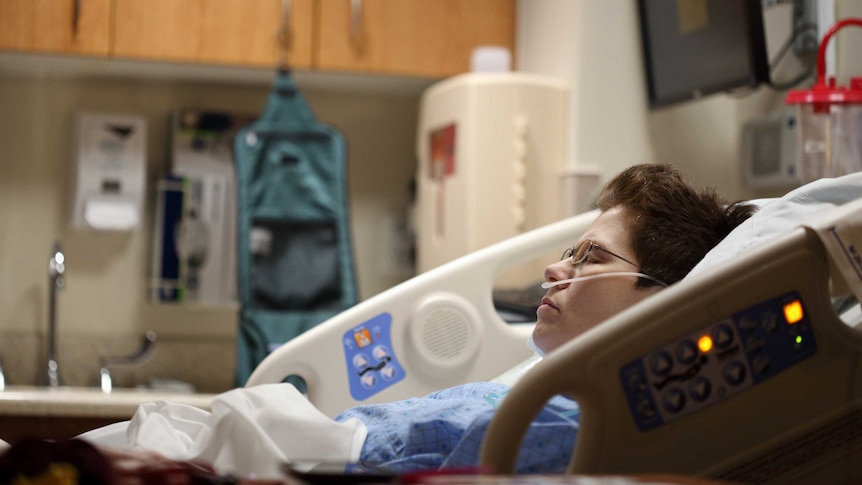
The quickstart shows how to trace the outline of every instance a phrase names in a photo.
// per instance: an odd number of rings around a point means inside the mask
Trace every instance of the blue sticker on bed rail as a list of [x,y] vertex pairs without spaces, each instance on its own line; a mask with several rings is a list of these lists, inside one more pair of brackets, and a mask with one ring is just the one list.
[[346,332],[343,338],[349,385],[351,396],[358,401],[363,401],[404,379],[405,373],[395,356],[391,342],[391,326],[392,318],[389,313],[382,313]]
[[620,369],[620,379],[633,417],[641,432],[653,429],[704,409],[736,394],[741,393],[782,372],[816,353],[817,348],[813,329],[799,293],[790,292],[754,305],[725,318],[719,319],[702,328],[630,362]]

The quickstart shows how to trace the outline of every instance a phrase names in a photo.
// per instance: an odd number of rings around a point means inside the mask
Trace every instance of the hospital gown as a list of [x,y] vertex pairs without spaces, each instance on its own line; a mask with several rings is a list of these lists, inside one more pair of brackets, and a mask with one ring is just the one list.
[[[475,467],[478,463],[482,441],[495,411],[511,387],[502,384],[484,382],[467,384],[436,392],[424,397],[390,403],[359,406],[348,409],[335,418],[337,422],[357,418],[367,426],[368,434],[360,456],[361,467],[395,473],[407,473],[416,471]],[[517,473],[561,473],[565,471],[572,454],[578,429],[579,410],[575,401],[556,395],[544,408],[530,426],[523,442],[518,461]]]

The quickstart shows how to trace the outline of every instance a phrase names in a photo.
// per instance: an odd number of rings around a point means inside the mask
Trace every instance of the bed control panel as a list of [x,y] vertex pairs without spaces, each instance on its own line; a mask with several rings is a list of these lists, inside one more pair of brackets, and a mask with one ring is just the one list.
[[394,353],[391,341],[391,328],[392,318],[389,313],[383,313],[344,333],[343,341],[350,393],[354,400],[362,401],[378,393],[405,378],[405,373]]
[[801,298],[797,292],[791,292],[757,304],[728,317],[721,319],[630,362],[620,370],[620,377],[630,410],[639,429],[646,431],[695,413],[729,397],[742,392],[788,369],[816,352],[815,338]]

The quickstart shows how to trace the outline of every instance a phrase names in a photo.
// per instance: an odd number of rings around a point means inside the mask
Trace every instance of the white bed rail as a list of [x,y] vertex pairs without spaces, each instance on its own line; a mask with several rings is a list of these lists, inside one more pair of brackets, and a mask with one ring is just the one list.
[[598,213],[593,211],[540,228],[485,248],[424,273],[358,304],[286,343],[271,353],[253,372],[245,386],[281,382],[286,376],[295,375],[306,381],[309,400],[326,414],[332,416],[353,405],[389,401],[417,396],[464,382],[488,380],[527,359],[532,353],[525,344],[533,325],[507,325],[497,314],[492,299],[495,278],[501,270],[552,251],[561,251],[572,244],[586,229]]

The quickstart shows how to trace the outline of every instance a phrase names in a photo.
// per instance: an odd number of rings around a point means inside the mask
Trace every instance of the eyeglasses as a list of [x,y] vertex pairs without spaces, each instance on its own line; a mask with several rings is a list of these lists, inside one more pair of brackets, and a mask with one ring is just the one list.
[[636,264],[623,257],[608,250],[596,244],[587,238],[575,247],[566,249],[560,259],[561,261],[567,258],[571,258],[571,262],[573,266],[578,266],[585,261],[589,254],[594,249],[598,249],[627,263],[639,269],[641,268]]
[[[569,283],[576,281],[583,281],[601,277],[622,276],[633,276],[646,279],[665,287],[669,285],[643,272],[638,265],[621,256],[610,251],[602,247],[587,239],[578,244],[578,246],[566,249],[560,259],[561,261],[565,259],[570,258],[572,264],[576,269],[574,278],[552,282],[546,282],[542,284],[542,288],[549,288],[553,286]],[[625,262],[637,268],[639,272],[616,272],[596,274],[582,277],[577,275],[582,263],[586,260],[590,253],[594,248],[600,250]]]

